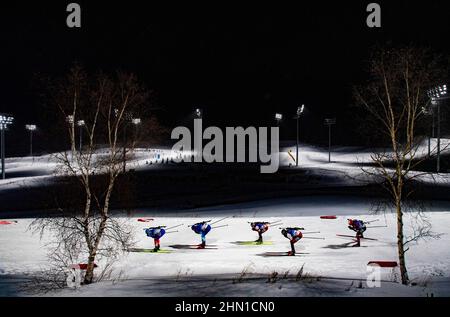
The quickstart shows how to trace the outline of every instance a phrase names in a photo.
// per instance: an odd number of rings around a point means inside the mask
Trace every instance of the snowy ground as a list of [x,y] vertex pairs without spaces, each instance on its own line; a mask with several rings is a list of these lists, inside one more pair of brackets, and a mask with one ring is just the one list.
[[[301,143],[299,151],[299,168],[309,171],[309,173],[332,176],[334,180],[328,185],[364,185],[368,176],[361,170],[361,165],[371,163],[372,151],[353,147],[334,147],[332,151],[332,162],[328,164],[328,153],[326,149]],[[0,180],[0,189],[8,189],[36,187],[49,182],[54,177],[54,173],[57,163],[54,153],[37,157],[28,157],[6,158],[6,165],[7,180]],[[128,169],[143,170],[165,168],[161,162],[175,158],[180,154],[169,149],[155,148],[150,149],[138,148],[133,152],[133,157],[127,165]],[[296,147],[286,147],[280,149],[280,168],[290,167],[295,168],[293,160],[289,152],[295,157]],[[423,175],[419,179],[424,182],[438,182],[444,184],[450,183],[450,174],[446,173]],[[441,139],[441,153],[450,153],[450,139]],[[418,149],[417,158],[428,154],[428,145],[425,141]],[[436,151],[436,139],[431,139],[431,151]],[[327,182],[331,181],[328,177]]]
[[[153,225],[168,225],[186,224],[178,233],[168,234],[161,240],[163,249],[173,251],[167,254],[137,253],[125,253],[115,266],[116,274],[123,273],[121,280],[113,282],[106,281],[77,291],[67,290],[51,294],[57,296],[215,296],[319,296],[426,296],[431,293],[435,296],[450,296],[450,212],[439,208],[427,214],[435,232],[443,234],[439,240],[422,241],[413,245],[408,253],[408,266],[411,278],[418,286],[406,287],[393,283],[398,272],[387,269],[381,269],[381,288],[367,288],[367,262],[375,260],[396,260],[395,219],[392,214],[377,216],[368,214],[368,206],[361,202],[347,205],[328,197],[314,207],[299,200],[280,201],[276,200],[251,208],[247,205],[225,206],[207,210],[197,210],[169,217],[157,212],[146,210],[127,219],[135,227],[138,248],[152,248],[153,242],[143,234],[143,230],[148,224],[137,222],[137,218],[143,215],[155,217]],[[22,219],[16,224],[0,226],[0,288],[6,296],[16,294],[12,285],[22,277],[33,273],[46,265],[45,236],[43,241],[26,229],[33,219]],[[268,241],[272,241],[273,245],[255,246],[238,246],[232,242],[254,240],[256,236],[247,222],[257,220],[272,221],[281,219],[284,226],[302,226],[307,231],[321,231],[317,234],[304,235],[310,237],[322,237],[326,240],[304,239],[297,244],[297,251],[305,253],[295,257],[265,257],[260,254],[289,250],[289,242],[280,233],[278,226],[270,229],[263,237]],[[217,219],[226,215],[231,217],[221,222],[229,226],[210,231],[207,237],[208,244],[217,245],[217,249],[205,250],[188,250],[172,249],[170,245],[199,243],[199,238],[186,226],[202,220]],[[388,227],[368,229],[366,236],[379,241],[364,241],[361,248],[350,247],[351,239],[337,237],[336,233],[351,234],[346,225],[346,219],[353,216],[366,220],[381,219],[375,224]],[[339,215],[337,220],[321,220],[318,215],[329,214],[333,209]],[[303,279],[296,281],[295,277],[304,264],[304,272],[310,277],[321,277]],[[278,272],[278,279],[273,283],[267,283],[269,274]],[[272,217],[267,215],[267,210],[271,210]]]
[[[397,260],[395,219],[392,214],[377,216],[370,214],[370,202],[360,197],[340,196],[305,196],[293,198],[286,198],[211,207],[192,210],[170,210],[140,209],[126,220],[135,228],[137,248],[152,248],[153,242],[144,235],[143,229],[149,225],[136,220],[140,217],[154,217],[155,221],[151,225],[164,225],[171,226],[184,223],[178,233],[168,234],[161,239],[162,247],[172,253],[158,254],[133,252],[124,254],[115,266],[115,276],[122,274],[120,280],[106,281],[74,291],[68,289],[50,294],[56,296],[321,296],[450,296],[450,203],[446,201],[434,201],[426,213],[434,232],[443,234],[439,240],[431,240],[412,245],[406,257],[410,275],[416,286],[406,287],[394,282],[397,272],[390,269],[381,269],[381,287],[368,288],[366,284],[368,262],[374,260]],[[42,241],[26,229],[33,219],[19,219],[18,224],[0,225],[0,295],[27,295],[20,291],[21,283],[47,265],[45,243],[50,240],[46,235]],[[323,149],[302,145],[300,155],[301,168],[311,173],[332,174],[336,184],[354,184],[356,176],[361,175],[360,164],[370,162],[370,151],[357,151],[353,148],[335,148],[332,157],[333,163],[327,163],[328,154]],[[0,180],[0,190],[33,186],[38,186],[51,180],[56,164],[52,155],[31,158],[8,158],[6,163],[9,179]],[[281,252],[289,250],[289,242],[280,233],[279,226],[270,229],[264,236],[272,245],[254,246],[239,246],[232,242],[256,240],[256,234],[250,230],[248,221],[266,221],[282,220],[283,226],[302,226],[308,231],[320,231],[319,234],[305,235],[325,239],[303,239],[297,245],[297,250],[303,253],[295,257],[265,257],[260,254],[267,252]],[[199,221],[220,218],[226,216],[231,216],[221,223],[229,226],[210,231],[207,238],[209,244],[216,245],[218,249],[202,250],[187,250],[173,249],[170,245],[183,244],[199,244],[199,238],[186,226]],[[374,224],[388,226],[368,229],[366,236],[379,241],[364,241],[361,248],[349,247],[350,239],[337,237],[336,233],[351,234],[346,225],[348,216],[366,220],[381,219]],[[148,164],[166,159],[173,154],[168,150],[139,149],[129,167],[137,169],[163,168],[168,165]],[[287,168],[292,162],[287,152],[295,153],[295,148],[285,148],[281,155],[281,165]],[[338,215],[337,220],[321,220],[319,215]],[[449,184],[449,174],[439,174],[439,181]],[[296,276],[302,266],[307,276],[296,281]],[[268,282],[268,275],[278,272],[278,277]],[[425,156],[426,147],[422,146],[421,153]],[[411,223],[408,219],[405,224],[410,227]]]

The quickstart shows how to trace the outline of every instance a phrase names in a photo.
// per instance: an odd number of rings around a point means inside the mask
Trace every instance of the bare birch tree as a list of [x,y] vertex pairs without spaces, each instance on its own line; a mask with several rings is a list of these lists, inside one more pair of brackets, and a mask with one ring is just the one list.
[[50,230],[56,237],[56,246],[53,254],[63,255],[71,261],[86,260],[87,266],[83,281],[85,285],[94,282],[94,267],[98,257],[114,257],[132,243],[132,231],[122,222],[111,216],[110,205],[117,179],[123,171],[124,160],[131,158],[127,154],[134,148],[135,140],[126,140],[123,135],[129,120],[136,115],[142,115],[148,106],[149,92],[141,86],[133,74],[117,73],[114,77],[103,74],[90,76],[80,67],[74,66],[68,76],[51,89],[50,99],[61,116],[69,146],[69,150],[62,151],[55,156],[58,162],[58,174],[77,180],[75,186],[71,187],[77,199],[71,204],[65,204],[60,208],[61,214],[57,217],[39,219],[34,225],[40,231]]
[[375,129],[371,133],[380,133],[390,145],[389,150],[376,152],[371,157],[376,168],[364,170],[380,180],[380,184],[385,188],[389,195],[388,201],[396,212],[397,228],[397,244],[401,278],[403,285],[409,283],[405,254],[408,250],[408,244],[421,238],[433,236],[428,222],[421,220],[417,220],[418,224],[423,224],[416,227],[411,235],[406,235],[404,227],[404,213],[409,212],[417,212],[416,216],[420,217],[421,209],[409,202],[414,192],[414,181],[424,176],[425,172],[419,172],[417,168],[429,157],[421,152],[419,146],[424,138],[420,136],[420,125],[423,118],[423,109],[428,108],[430,102],[426,92],[442,78],[441,64],[438,57],[425,49],[407,47],[390,49],[377,49],[370,60],[369,69],[370,80],[366,85],[355,89],[356,103],[366,111],[366,120],[371,120],[375,122]]

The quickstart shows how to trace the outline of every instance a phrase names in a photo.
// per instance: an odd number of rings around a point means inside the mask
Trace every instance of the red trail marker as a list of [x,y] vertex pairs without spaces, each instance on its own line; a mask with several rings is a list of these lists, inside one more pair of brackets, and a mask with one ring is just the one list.
[[399,264],[395,261],[371,261],[366,265],[377,265],[381,267],[397,267],[398,265]]
[[153,218],[140,218],[136,220],[139,222],[150,222],[154,220]]

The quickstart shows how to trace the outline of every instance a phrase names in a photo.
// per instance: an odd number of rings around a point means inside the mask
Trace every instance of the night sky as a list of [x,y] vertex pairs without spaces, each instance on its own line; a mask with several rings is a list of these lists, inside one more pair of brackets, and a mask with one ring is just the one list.
[[9,139],[13,141],[9,151],[26,150],[24,123],[36,123],[41,127],[43,135],[48,122],[43,122],[41,101],[37,97],[33,80],[38,73],[61,77],[76,60],[92,71],[100,70],[113,71],[118,69],[135,72],[146,85],[155,91],[155,103],[160,109],[156,113],[168,128],[185,123],[195,107],[204,108],[205,125],[233,126],[242,125],[268,126],[274,124],[273,116],[275,112],[283,113],[286,119],[282,126],[282,139],[295,138],[295,123],[292,118],[298,105],[305,104],[307,109],[301,128],[303,142],[322,143],[326,141],[326,130],[322,123],[324,117],[337,117],[335,143],[349,144],[354,133],[351,114],[351,86],[365,81],[364,66],[373,45],[391,41],[396,44],[409,43],[432,47],[439,52],[448,54],[450,39],[450,14],[445,1],[378,1],[382,8],[382,29],[371,29],[366,26],[366,7],[371,1],[315,1],[308,4],[302,0],[289,5],[280,1],[268,3],[236,1],[182,2],[161,1],[164,5],[142,1],[78,1],[82,9],[82,29],[69,29],[66,25],[66,5],[71,1],[18,3],[14,6],[1,4],[0,38],[1,88],[0,111],[15,114],[16,122]]

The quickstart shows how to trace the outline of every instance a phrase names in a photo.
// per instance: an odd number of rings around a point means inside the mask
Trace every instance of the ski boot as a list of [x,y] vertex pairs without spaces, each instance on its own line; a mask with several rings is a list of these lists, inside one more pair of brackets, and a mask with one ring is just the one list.
[[206,245],[206,244],[207,243],[203,242],[197,246],[197,249],[205,249]]
[[263,242],[262,238],[258,238],[255,242],[257,244],[262,244]]
[[290,256],[294,256],[297,254],[293,251],[288,251],[287,255]]

